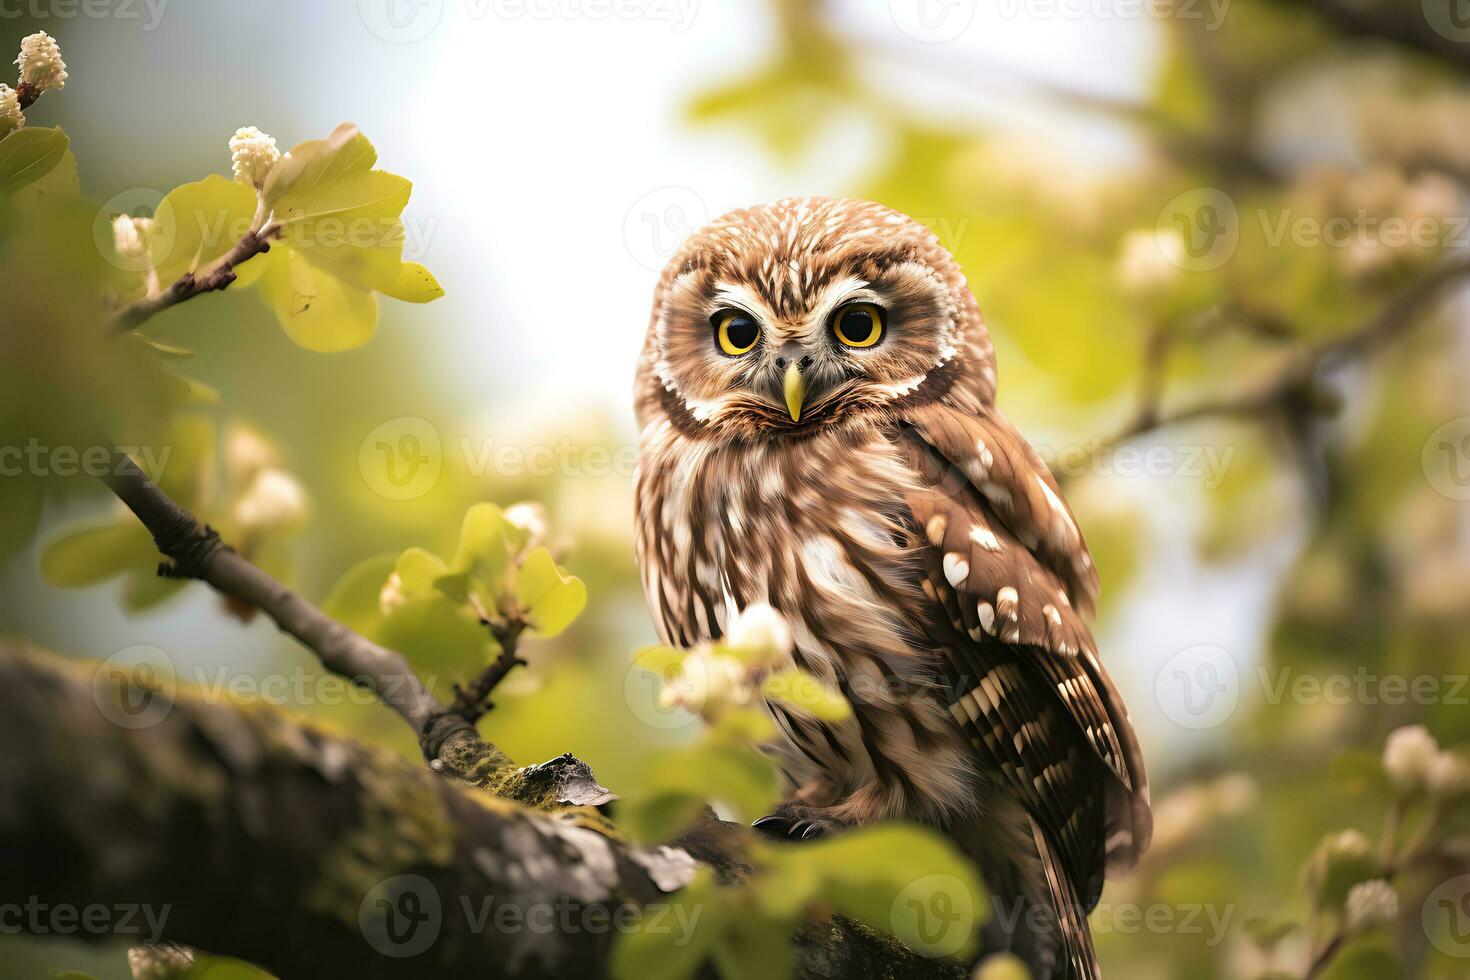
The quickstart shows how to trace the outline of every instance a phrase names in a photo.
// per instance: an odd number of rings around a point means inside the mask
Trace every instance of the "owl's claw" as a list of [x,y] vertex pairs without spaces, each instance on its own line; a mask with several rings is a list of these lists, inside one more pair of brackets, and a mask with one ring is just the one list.
[[753,822],[752,827],[771,839],[780,840],[808,840],[823,836],[830,832],[841,829],[844,825],[839,821],[817,816],[787,816],[778,812],[760,818]]

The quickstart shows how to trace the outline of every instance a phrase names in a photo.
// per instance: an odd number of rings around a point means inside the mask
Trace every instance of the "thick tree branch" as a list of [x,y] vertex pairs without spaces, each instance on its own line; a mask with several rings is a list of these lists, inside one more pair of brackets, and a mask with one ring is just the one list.
[[[617,839],[597,812],[584,808],[539,813],[374,748],[298,723],[269,705],[217,704],[162,680],[0,645],[0,744],[26,749],[0,754],[0,894],[53,909],[135,905],[148,912],[129,919],[144,931],[126,934],[118,915],[80,938],[175,942],[256,962],[281,976],[349,979],[495,976],[500,978],[604,977],[612,944],[636,925],[668,929],[674,939],[710,920],[678,896],[701,863],[732,884],[749,872],[741,830],[712,820],[673,846],[637,846]],[[948,980],[966,975],[961,964],[928,959],[867,928],[834,918],[801,931],[793,944],[797,975],[804,978]],[[22,921],[22,928],[44,934],[44,918]]]
[[[1346,36],[1386,40],[1409,48],[1462,71],[1470,69],[1470,44],[1453,35],[1458,22],[1452,19],[1451,8],[1460,0],[1429,0],[1425,2],[1402,3],[1391,0],[1277,0],[1288,5],[1313,11],[1336,30]],[[1437,16],[1445,31],[1438,30],[1430,18]]]
[[186,273],[168,287],[156,295],[137,300],[120,309],[113,319],[120,330],[133,330],[158,313],[202,294],[227,288],[237,278],[236,267],[255,256],[269,251],[271,240],[279,234],[279,225],[271,223],[257,231],[248,232],[225,254],[200,273]]

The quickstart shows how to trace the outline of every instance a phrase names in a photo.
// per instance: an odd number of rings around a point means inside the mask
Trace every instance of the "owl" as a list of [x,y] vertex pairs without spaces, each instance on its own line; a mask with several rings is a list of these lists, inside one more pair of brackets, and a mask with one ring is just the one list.
[[788,619],[795,640],[792,661],[844,693],[854,709],[847,721],[825,723],[786,704],[768,704],[781,740],[774,750],[790,795],[756,827],[777,837],[804,838],[896,817],[923,822],[948,834],[979,867],[996,904],[985,948],[1012,950],[1042,979],[1099,976],[1087,922],[1108,871],[1130,868],[1150,842],[1151,815],[1144,761],[1124,704],[1102,665],[1084,617],[1092,611],[1099,578],[1073,515],[1043,461],[997,408],[994,352],[976,302],[954,258],[920,222],[871,202],[802,197],[729,213],[687,239],[659,279],[634,391],[641,436],[635,485],[638,558],[646,596],[663,641],[683,647],[718,638],[742,608],[766,602]]

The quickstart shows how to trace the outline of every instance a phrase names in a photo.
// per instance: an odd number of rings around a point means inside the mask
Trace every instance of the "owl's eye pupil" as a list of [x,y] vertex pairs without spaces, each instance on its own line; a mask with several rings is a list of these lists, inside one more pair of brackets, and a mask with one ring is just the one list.
[[875,324],[871,313],[866,310],[852,310],[844,314],[841,320],[841,331],[844,337],[852,344],[862,344],[869,340],[875,328]]
[[758,327],[753,319],[743,316],[739,316],[729,319],[726,328],[727,335],[733,346],[742,349],[748,348],[754,344],[758,335]]

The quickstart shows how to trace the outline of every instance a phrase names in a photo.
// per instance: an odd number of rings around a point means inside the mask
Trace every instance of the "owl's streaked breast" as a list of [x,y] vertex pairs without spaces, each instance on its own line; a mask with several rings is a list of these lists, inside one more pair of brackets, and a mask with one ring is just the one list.
[[924,624],[916,617],[925,607],[917,565],[913,522],[903,503],[917,481],[890,434],[872,426],[832,429],[801,440],[723,443],[692,438],[662,420],[645,429],[636,488],[640,561],[646,592],[664,641],[681,647],[720,637],[734,612],[754,602],[768,602],[791,622],[799,665],[846,692],[856,709],[856,721],[830,728],[798,715],[776,715],[792,746],[786,769],[794,782],[839,774],[848,785],[833,787],[839,796],[872,781],[876,770],[886,767],[918,774],[908,796],[882,805],[894,815],[910,811],[926,797],[949,808],[968,796],[953,785],[970,774],[968,754],[937,693],[936,652],[924,640]]

